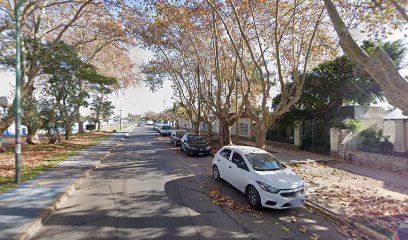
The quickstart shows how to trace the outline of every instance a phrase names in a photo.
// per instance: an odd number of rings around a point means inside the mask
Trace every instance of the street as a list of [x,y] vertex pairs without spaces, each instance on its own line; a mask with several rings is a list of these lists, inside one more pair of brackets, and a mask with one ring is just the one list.
[[[150,126],[134,129],[127,139],[118,146],[92,175],[79,186],[58,210],[56,210],[31,239],[311,239],[312,235],[321,239],[346,239],[336,230],[336,226],[305,207],[286,210],[266,210],[238,213],[228,208],[215,205],[208,195],[208,189],[217,188],[226,196],[238,201],[243,206],[247,206],[244,195],[225,182],[217,182],[212,178],[211,167],[212,157],[188,157],[168,141],[169,137],[160,137]],[[301,227],[306,226],[308,231],[300,231]]]

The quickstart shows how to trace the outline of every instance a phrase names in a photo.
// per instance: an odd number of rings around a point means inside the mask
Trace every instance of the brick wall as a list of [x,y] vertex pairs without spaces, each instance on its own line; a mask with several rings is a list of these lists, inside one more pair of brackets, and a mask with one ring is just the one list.
[[366,152],[351,150],[344,150],[345,155],[344,158],[353,161],[363,164],[367,166],[380,167],[395,171],[408,171],[408,157],[402,157],[390,155],[376,153]]

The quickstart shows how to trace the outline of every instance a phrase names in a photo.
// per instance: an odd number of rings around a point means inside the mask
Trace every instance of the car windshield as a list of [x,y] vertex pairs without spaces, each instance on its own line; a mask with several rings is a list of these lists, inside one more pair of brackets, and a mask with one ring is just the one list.
[[171,126],[162,126],[162,130],[170,130],[171,128]]
[[194,143],[205,143],[205,141],[203,137],[196,135],[190,135],[188,138],[189,142]]
[[182,138],[184,136],[185,132],[186,131],[178,131],[177,130],[176,135],[178,138]]
[[286,167],[280,161],[270,154],[268,153],[247,153],[245,155],[252,168],[257,171],[269,171],[285,169]]

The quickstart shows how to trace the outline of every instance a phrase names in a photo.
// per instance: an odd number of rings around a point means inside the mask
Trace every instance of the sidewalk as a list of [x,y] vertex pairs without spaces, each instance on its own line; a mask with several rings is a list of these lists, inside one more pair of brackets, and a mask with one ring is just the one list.
[[85,177],[90,174],[92,170],[114,147],[128,135],[129,130],[124,130],[121,132],[113,134],[110,138],[106,139],[74,156],[68,158],[46,172],[31,180],[18,186],[18,187],[0,195],[0,239],[26,239],[41,226],[42,222],[62,203],[82,180]]
[[[305,181],[308,205],[319,211],[327,213],[330,217],[334,216],[339,222],[351,224],[360,231],[366,233],[372,231],[370,238],[374,239],[391,238],[399,224],[404,218],[408,218],[408,176],[395,172],[342,162],[331,160],[329,156],[320,155],[302,151],[293,151],[286,149],[266,146],[266,150],[270,151],[279,159],[290,166]],[[238,140],[239,144],[254,146],[254,142]],[[339,230],[347,235],[349,227],[342,225]],[[349,232],[349,237],[354,238],[353,232]]]
[[[332,160],[329,156],[311,153],[312,152],[300,151],[295,151],[282,148],[275,147],[269,146],[271,145],[266,145],[264,149],[270,152],[280,160],[285,163],[287,164],[296,163],[302,162],[319,161],[323,162]],[[256,143],[248,140],[238,139],[234,139],[233,141],[238,143],[242,145],[252,146],[256,146]]]

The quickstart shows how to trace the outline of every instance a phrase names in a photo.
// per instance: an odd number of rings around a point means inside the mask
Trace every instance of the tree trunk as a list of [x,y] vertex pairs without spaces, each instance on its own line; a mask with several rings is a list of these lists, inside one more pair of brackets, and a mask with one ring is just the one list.
[[199,134],[199,123],[194,123],[193,121],[193,128],[195,133],[198,134]]
[[78,120],[78,133],[82,134],[85,133],[84,124],[82,120]]
[[28,124],[27,128],[28,132],[27,136],[26,141],[28,144],[36,144],[40,143],[37,131],[37,129],[35,129],[31,128]]
[[342,48],[351,58],[355,62],[366,70],[375,81],[376,81],[383,91],[384,95],[391,104],[401,109],[405,115],[408,115],[408,99],[405,94],[408,92],[408,81],[403,78],[394,64],[392,60],[383,49],[379,48],[371,55],[369,55],[362,49],[360,47],[352,37],[342,18],[340,16],[335,5],[332,0],[324,0],[327,11],[338,35],[340,44]]
[[223,124],[222,122],[223,130],[223,143],[227,145],[232,145],[231,134],[231,126],[230,126],[224,122]]
[[212,123],[208,123],[208,136],[212,138],[213,136],[213,135],[212,131],[213,127]]
[[9,113],[12,113],[10,114],[9,114],[0,121],[0,135],[5,131],[7,130],[10,125],[12,125],[13,121],[15,120],[14,117],[13,113],[9,111]]
[[263,149],[265,149],[266,141],[266,129],[264,128],[262,128],[258,130],[256,136],[256,147]]

